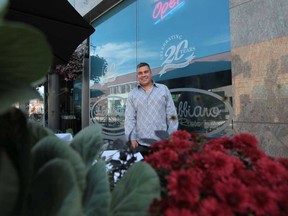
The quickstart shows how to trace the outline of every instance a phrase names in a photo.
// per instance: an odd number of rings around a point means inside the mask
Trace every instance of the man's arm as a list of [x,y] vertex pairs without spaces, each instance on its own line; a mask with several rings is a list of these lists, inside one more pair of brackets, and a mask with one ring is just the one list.
[[166,115],[168,130],[167,132],[170,134],[171,134],[178,129],[178,120],[177,113],[174,102],[172,98],[172,96],[168,88],[167,89],[167,96],[166,111]]
[[125,113],[125,121],[124,125],[125,129],[125,135],[128,141],[129,140],[136,140],[137,137],[135,129],[136,127],[136,110],[133,103],[132,95],[129,95],[127,99]]

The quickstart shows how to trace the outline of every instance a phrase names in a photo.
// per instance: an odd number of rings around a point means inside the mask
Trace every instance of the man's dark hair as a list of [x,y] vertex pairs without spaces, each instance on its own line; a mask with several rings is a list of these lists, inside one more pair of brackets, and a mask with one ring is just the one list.
[[144,66],[148,66],[149,70],[150,69],[150,65],[149,64],[145,62],[142,62],[137,65],[137,69]]

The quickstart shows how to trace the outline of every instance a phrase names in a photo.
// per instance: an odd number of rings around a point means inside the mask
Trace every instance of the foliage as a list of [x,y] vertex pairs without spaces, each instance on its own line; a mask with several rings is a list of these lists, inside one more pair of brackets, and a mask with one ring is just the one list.
[[38,93],[32,87],[37,85],[45,76],[49,70],[52,60],[52,54],[48,43],[42,33],[36,29],[32,28],[29,26],[21,23],[11,22],[3,22],[2,19],[5,13],[5,6],[7,7],[8,1],[1,0],[0,6],[0,86],[0,97],[1,103],[0,110],[0,114],[3,113],[10,108],[13,103],[26,100],[32,97],[39,97]]
[[155,200],[150,209],[153,215],[185,215],[190,216],[203,215],[208,216],[223,215],[227,216],[232,215],[241,215],[245,216],[260,215],[288,215],[287,201],[288,197],[288,160],[283,158],[275,159],[268,156],[262,151],[258,149],[258,142],[254,136],[249,134],[238,134],[231,138],[223,137],[206,140],[202,137],[183,131],[176,131],[167,139],[154,143],[151,148],[151,154],[145,157],[145,161],[149,163],[157,172],[160,178],[162,190],[161,199]]
[[19,109],[13,109],[0,116],[0,211],[2,216],[15,215],[31,216],[52,215],[92,215],[106,216],[123,215],[135,215],[135,211],[142,215],[148,215],[148,208],[153,199],[160,196],[160,185],[158,177],[154,169],[144,162],[138,162],[132,165],[118,182],[111,191],[105,161],[99,160],[102,149],[103,143],[100,126],[96,124],[85,128],[75,135],[74,139],[69,143],[56,137],[50,130],[34,123],[28,122],[24,114]]
[[113,159],[113,157],[109,158],[102,157],[102,159],[106,161],[108,168],[109,166],[108,172],[110,185],[110,189],[113,190],[118,181],[124,176],[126,172],[137,160],[137,159],[133,152],[132,152],[128,149],[122,148],[124,149],[119,150],[119,158],[117,159]]
[[97,55],[92,55],[91,58],[91,71],[95,71],[95,73],[91,73],[91,78],[93,81],[98,83],[99,77],[107,75],[106,74],[106,73],[108,65],[107,61],[102,57],[100,57]]
[[[86,45],[87,44],[83,43],[82,44],[78,46],[71,56],[68,63],[60,65],[56,65],[54,72],[58,74],[63,77],[65,81],[72,81],[78,78],[82,73],[84,69],[84,58],[86,54],[87,56],[87,50]],[[107,68],[108,64],[106,60],[102,58],[97,55],[96,55],[91,56],[91,71],[96,71],[96,74],[91,74],[91,79],[97,82],[98,78],[105,75]]]
[[[33,84],[48,73],[52,60],[51,50],[42,33],[29,26],[10,22],[6,23],[0,20],[0,75],[0,97],[1,101],[0,116],[0,209],[1,216],[40,216],[44,215],[57,216],[77,216],[81,215],[90,216],[136,215],[148,215],[147,209],[154,198],[160,196],[160,189],[159,180],[155,171],[146,162],[140,162],[132,166],[123,178],[118,182],[113,191],[110,191],[108,176],[106,172],[106,164],[99,159],[103,143],[100,125],[86,127],[76,134],[72,142],[68,143],[56,137],[52,131],[37,124],[27,121],[27,117],[18,109],[11,107],[15,102],[31,99],[38,96],[33,89]],[[8,1],[0,0],[0,19],[5,13]],[[141,190],[142,185],[145,191]]]
[[83,63],[85,52],[85,44],[80,44],[82,45],[78,46],[74,53],[72,54],[68,63],[64,65],[56,65],[56,67],[54,71],[55,72],[64,77],[64,80],[67,81],[74,80],[81,75],[84,68],[83,65],[85,63]]

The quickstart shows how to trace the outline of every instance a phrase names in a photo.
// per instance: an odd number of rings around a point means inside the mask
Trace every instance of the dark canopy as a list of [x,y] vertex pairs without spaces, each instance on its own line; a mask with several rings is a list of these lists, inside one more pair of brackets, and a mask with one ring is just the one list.
[[45,34],[47,39],[51,46],[54,57],[54,64],[65,64],[68,62],[71,55],[80,44],[96,30],[86,21],[82,17],[67,0],[10,0],[9,10],[5,18],[5,20],[22,22],[29,24],[41,30]]

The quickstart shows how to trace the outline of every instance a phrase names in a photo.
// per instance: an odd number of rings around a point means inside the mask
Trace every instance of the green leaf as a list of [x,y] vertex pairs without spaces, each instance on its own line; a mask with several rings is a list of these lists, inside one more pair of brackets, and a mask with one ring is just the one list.
[[160,198],[160,184],[158,176],[154,169],[148,164],[144,162],[136,162],[133,166],[129,168],[127,172],[124,176],[116,185],[112,193],[112,198],[110,216],[141,216],[148,215],[148,209],[154,198]]
[[26,197],[29,189],[32,171],[30,150],[31,150],[30,136],[28,131],[26,117],[19,109],[13,108],[8,112],[3,115],[0,115],[0,143],[5,149],[9,157],[17,170],[20,181],[20,189],[18,201],[16,208],[18,212],[14,215],[21,215],[24,210],[25,206]]
[[74,168],[80,190],[83,192],[86,186],[86,169],[84,164],[79,154],[75,151],[63,140],[62,140],[55,136],[47,136],[42,139],[33,147],[31,152],[33,157],[34,165],[34,173],[38,171],[46,162],[55,158],[59,158],[67,160],[72,166]]
[[81,156],[86,166],[90,168],[94,160],[99,158],[100,151],[104,143],[102,137],[101,128],[99,124],[95,124],[87,127],[83,129],[75,135],[75,136],[71,143],[71,147],[77,151]]
[[0,25],[0,68],[0,80],[14,80],[17,82],[21,81],[23,83],[30,84],[35,81],[40,79],[45,76],[48,72],[50,68],[52,62],[52,58],[51,49],[46,39],[43,34],[37,29],[27,25],[14,22],[5,22]]
[[88,183],[87,182],[87,187],[84,194],[84,212],[85,216],[106,216],[108,215],[111,199],[111,194],[110,190],[108,177],[106,171],[106,166],[105,162],[101,161],[100,161],[95,164],[95,165],[91,167],[88,173],[87,179]]
[[56,158],[49,161],[42,166],[37,173],[32,183],[30,199],[29,198],[30,204],[29,215],[34,216],[61,216],[66,215],[73,216],[77,216],[82,214],[82,206],[81,204],[82,200],[81,193],[77,185],[77,182],[73,167],[72,167],[68,161],[63,159]]
[[1,114],[5,112],[10,109],[12,104],[16,102],[20,102],[25,101],[32,99],[41,98],[41,97],[37,91],[29,85],[21,83],[22,82],[17,83],[16,81],[10,80],[4,80],[6,81],[0,79],[0,101],[1,99],[0,114]]
[[31,141],[32,145],[34,145],[39,141],[45,137],[50,136],[55,136],[54,132],[48,128],[44,127],[38,123],[33,122],[29,120],[27,125],[31,136]]
[[2,150],[0,145],[0,208],[1,216],[10,216],[14,210],[16,206],[20,189],[20,186],[18,174],[16,169],[13,164],[11,160],[8,156],[4,148]]

